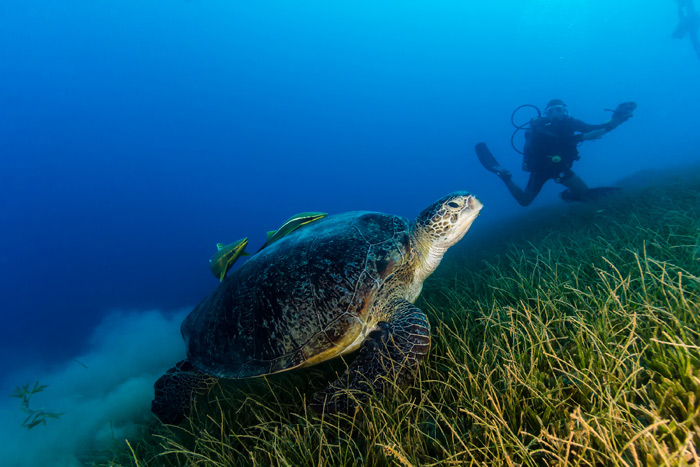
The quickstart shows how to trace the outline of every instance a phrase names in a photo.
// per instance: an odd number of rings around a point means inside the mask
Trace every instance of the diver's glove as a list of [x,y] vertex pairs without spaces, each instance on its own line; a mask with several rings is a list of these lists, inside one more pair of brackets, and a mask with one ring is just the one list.
[[633,116],[633,113],[637,106],[636,102],[625,102],[618,105],[616,109],[613,110],[609,109],[604,109],[613,112],[611,120],[606,123],[610,126],[610,130],[615,128]]

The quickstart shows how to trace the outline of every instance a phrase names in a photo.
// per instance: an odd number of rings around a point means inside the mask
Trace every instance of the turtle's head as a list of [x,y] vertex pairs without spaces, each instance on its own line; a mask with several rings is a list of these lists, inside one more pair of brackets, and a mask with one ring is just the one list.
[[447,249],[461,240],[479,213],[483,205],[477,198],[467,192],[459,191],[443,197],[424,210],[417,218],[414,229],[414,240],[420,244],[421,249],[431,257],[440,256],[436,258],[438,262]]

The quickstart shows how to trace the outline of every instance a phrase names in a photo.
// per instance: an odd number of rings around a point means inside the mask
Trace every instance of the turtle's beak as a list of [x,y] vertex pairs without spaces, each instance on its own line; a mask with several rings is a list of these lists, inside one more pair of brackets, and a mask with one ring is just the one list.
[[475,218],[479,215],[483,205],[479,199],[471,194],[467,196],[467,199],[463,209],[462,208],[460,223],[468,229],[471,224]]
[[465,205],[461,212],[460,218],[454,232],[455,235],[449,240],[449,246],[453,245],[462,239],[471,226],[473,222],[478,216],[483,206],[479,199],[472,195],[468,195]]
[[473,211],[478,212],[483,208],[483,204],[473,195],[468,198],[467,205],[468,209],[472,210]]

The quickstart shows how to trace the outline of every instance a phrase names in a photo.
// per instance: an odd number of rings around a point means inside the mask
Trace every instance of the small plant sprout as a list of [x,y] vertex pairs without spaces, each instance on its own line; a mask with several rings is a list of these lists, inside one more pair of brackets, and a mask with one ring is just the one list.
[[42,409],[38,410],[34,410],[29,407],[31,397],[36,394],[45,390],[49,386],[40,384],[37,380],[31,388],[29,383],[22,386],[17,386],[15,392],[8,397],[16,397],[21,400],[20,404],[20,408],[27,416],[24,420],[21,425],[27,429],[31,429],[39,425],[46,425],[47,419],[57,419],[64,413],[48,412]]

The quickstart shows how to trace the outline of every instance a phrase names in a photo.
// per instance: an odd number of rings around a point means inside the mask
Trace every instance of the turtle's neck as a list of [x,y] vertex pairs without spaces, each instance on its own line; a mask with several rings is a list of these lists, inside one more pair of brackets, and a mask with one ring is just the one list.
[[440,263],[448,247],[443,248],[435,245],[429,234],[423,229],[419,227],[414,227],[412,234],[413,240],[412,244],[417,256],[417,267],[414,273],[414,277],[413,282],[419,293],[425,279],[433,273]]

